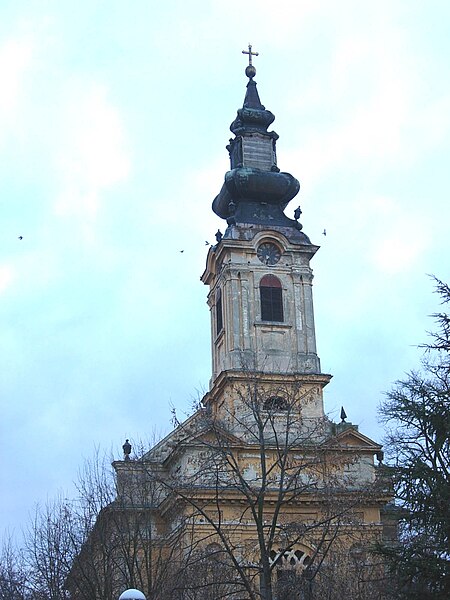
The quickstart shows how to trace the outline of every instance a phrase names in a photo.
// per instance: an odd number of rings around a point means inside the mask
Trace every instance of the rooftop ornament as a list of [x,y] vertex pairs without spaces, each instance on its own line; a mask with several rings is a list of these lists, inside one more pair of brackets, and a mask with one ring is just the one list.
[[252,52],[252,46],[249,42],[248,49],[248,51],[244,50],[243,49],[242,53],[248,55],[249,59],[249,65],[246,67],[245,72],[246,76],[250,79],[254,79],[253,78],[256,74],[256,68],[253,66],[252,61],[252,57],[255,56],[259,56],[259,52]]
[[124,455],[124,459],[125,461],[129,461],[132,448],[131,444],[130,444],[128,439],[126,439],[125,442],[122,447]]

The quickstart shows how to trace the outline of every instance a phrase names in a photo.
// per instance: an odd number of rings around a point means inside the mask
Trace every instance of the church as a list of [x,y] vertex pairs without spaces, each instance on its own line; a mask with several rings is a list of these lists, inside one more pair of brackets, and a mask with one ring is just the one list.
[[113,463],[117,482],[117,500],[99,515],[93,536],[106,522],[109,539],[117,540],[116,568],[111,570],[117,592],[133,586],[142,589],[148,600],[177,599],[292,600],[304,598],[382,598],[366,584],[382,579],[382,569],[371,551],[377,542],[393,532],[387,508],[392,496],[389,480],[382,476],[382,448],[349,423],[343,409],[340,423],[332,422],[324,411],[323,390],[332,376],[322,372],[316,346],[311,261],[319,249],[302,229],[300,207],[284,212],[301,189],[296,177],[278,168],[276,150],[278,136],[270,127],[276,117],[260,102],[250,46],[245,99],[230,127],[233,137],[229,142],[230,169],[211,208],[224,222],[224,233],[216,232],[216,244],[209,249],[201,281],[207,286],[211,325],[212,372],[209,389],[193,414],[138,459],[130,459],[130,444],[124,444],[124,459]]

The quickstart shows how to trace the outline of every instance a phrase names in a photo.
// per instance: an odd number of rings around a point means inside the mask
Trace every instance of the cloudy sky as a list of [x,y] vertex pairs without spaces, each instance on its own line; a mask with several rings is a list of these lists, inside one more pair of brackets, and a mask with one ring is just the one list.
[[[251,42],[260,55],[255,61],[260,99],[277,116],[273,128],[279,133],[278,165],[300,179],[303,230],[322,248],[314,259],[317,338],[323,371],[335,375],[325,394],[326,410],[336,418],[341,405],[366,434],[380,441],[383,435],[376,421],[377,405],[393,381],[418,364],[420,353],[416,347],[434,325],[428,315],[439,308],[428,273],[449,281],[449,141],[450,117],[449,38],[450,4],[445,0],[334,1],[318,0],[239,2],[232,0],[135,0],[128,2],[113,0],[3,0],[0,9],[0,399],[1,480],[0,529],[20,530],[34,505],[60,493],[70,495],[80,464],[98,448],[119,456],[124,437],[146,440],[169,429],[171,405],[183,412],[207,389],[210,375],[210,341],[206,289],[199,280],[216,229],[225,227],[209,208],[229,165],[225,146],[231,135],[228,128],[244,98],[246,58],[240,52]],[[297,198],[285,212],[292,217]]]

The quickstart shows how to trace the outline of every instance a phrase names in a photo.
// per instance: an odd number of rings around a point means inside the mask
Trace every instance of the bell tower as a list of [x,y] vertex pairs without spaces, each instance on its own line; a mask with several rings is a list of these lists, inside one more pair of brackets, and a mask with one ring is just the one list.
[[322,375],[316,345],[310,261],[318,249],[303,231],[299,219],[302,211],[297,207],[292,220],[283,213],[288,204],[299,192],[300,184],[291,174],[280,171],[277,165],[276,146],[279,135],[268,129],[276,117],[261,104],[255,80],[256,70],[251,63],[252,54],[250,45],[248,54],[250,63],[245,70],[248,80],[244,102],[230,128],[234,136],[227,147],[231,168],[225,175],[223,186],[213,202],[212,210],[228,224],[224,235],[218,232],[216,245],[210,249],[205,270],[200,280],[210,287],[208,302],[211,314],[212,371],[211,386],[213,390],[219,377],[227,373],[249,371],[269,376],[291,376],[321,382],[321,389],[329,380],[331,376]]

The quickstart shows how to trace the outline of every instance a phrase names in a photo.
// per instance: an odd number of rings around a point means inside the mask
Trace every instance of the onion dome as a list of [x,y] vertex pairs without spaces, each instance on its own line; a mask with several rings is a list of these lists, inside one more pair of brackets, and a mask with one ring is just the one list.
[[[277,132],[267,130],[275,119],[274,115],[262,105],[254,78],[257,70],[251,63],[251,57],[257,54],[250,51],[243,53],[248,54],[250,62],[245,71],[249,79],[242,108],[238,109],[236,118],[229,127],[234,136],[227,147],[230,157],[231,170],[225,174],[225,180],[220,192],[213,202],[213,211],[220,217],[227,220],[229,226],[248,223],[260,225],[295,228],[299,233],[301,226],[297,220],[290,219],[282,212],[299,191],[300,185],[297,179],[290,174],[281,172],[277,166],[276,151]],[[301,233],[304,243],[309,243],[308,237]]]

